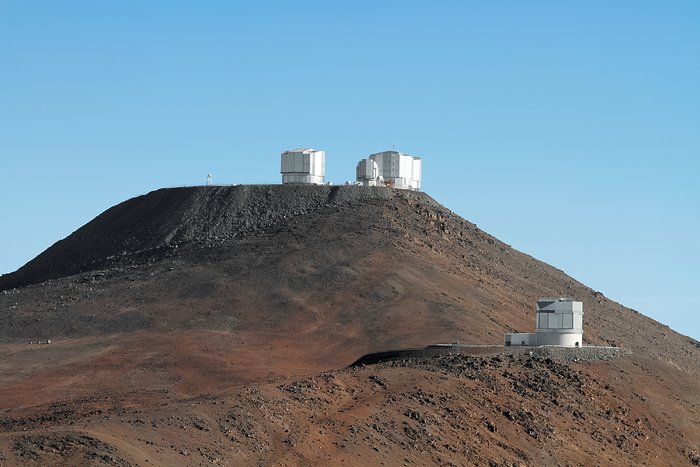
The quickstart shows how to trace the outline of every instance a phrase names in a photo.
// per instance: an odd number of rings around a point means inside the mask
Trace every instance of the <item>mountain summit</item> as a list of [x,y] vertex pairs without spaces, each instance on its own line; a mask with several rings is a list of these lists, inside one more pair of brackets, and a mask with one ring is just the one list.
[[[504,244],[422,193],[382,187],[261,185],[161,189],[114,206],[16,271],[0,277],[0,349],[5,355],[0,371],[0,409],[5,411],[0,453],[14,462],[80,463],[93,454],[135,464],[161,459],[164,464],[200,462],[322,464],[336,458],[363,465],[381,462],[450,463],[559,464],[583,459],[592,462],[696,462],[700,435],[700,344],[640,314],[613,302],[560,271]],[[568,296],[584,302],[584,343],[625,347],[626,354],[608,361],[580,361],[554,353],[530,355],[492,347],[486,356],[460,356],[423,359],[342,370],[368,352],[449,342],[501,345],[506,332],[532,330],[536,299],[549,296]],[[30,425],[35,432],[30,436],[22,433]]]

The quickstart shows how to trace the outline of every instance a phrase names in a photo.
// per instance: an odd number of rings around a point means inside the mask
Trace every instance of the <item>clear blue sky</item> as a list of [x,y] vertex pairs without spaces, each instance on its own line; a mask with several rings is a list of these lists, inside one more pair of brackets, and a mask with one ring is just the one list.
[[357,159],[390,147],[424,157],[424,189],[443,204],[518,249],[554,265],[593,288],[688,335],[700,339],[700,187],[700,3],[696,1],[327,1],[110,1],[0,0],[0,274],[14,270],[115,203],[164,186],[204,183],[210,171],[216,183],[278,183],[280,151],[301,146],[327,150],[327,178],[339,183],[352,178]]

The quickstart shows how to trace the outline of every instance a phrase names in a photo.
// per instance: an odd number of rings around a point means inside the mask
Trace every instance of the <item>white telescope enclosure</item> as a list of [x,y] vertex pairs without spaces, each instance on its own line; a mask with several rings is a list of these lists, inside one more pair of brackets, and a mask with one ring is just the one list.
[[505,346],[522,346],[542,346],[547,345],[573,347],[583,346],[582,336],[583,330],[583,303],[569,298],[541,298],[537,301],[536,316],[536,326],[535,333],[509,333],[505,335]]
[[537,341],[538,345],[547,345],[578,346],[582,345],[583,307],[582,302],[567,298],[541,298],[537,301],[536,320],[536,327]]
[[369,181],[376,178],[369,178],[372,162],[376,163],[377,169],[376,184],[382,184],[402,189],[416,190],[420,190],[422,171],[422,161],[420,157],[413,156],[395,151],[385,151],[370,155],[368,160],[359,162],[357,170],[357,181],[363,184],[370,184]]
[[302,184],[323,185],[325,173],[325,151],[319,151],[312,149],[301,148],[298,149],[286,151],[281,154],[281,171],[283,184]]
[[374,161],[370,159],[362,159],[358,164],[356,170],[356,180],[361,184],[367,186],[377,186],[379,178],[379,173],[378,164]]

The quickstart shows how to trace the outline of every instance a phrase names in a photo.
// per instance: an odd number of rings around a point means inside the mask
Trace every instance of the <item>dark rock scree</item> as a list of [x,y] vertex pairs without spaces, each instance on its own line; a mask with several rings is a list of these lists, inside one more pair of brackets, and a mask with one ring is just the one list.
[[0,291],[94,270],[164,257],[177,248],[220,245],[272,229],[276,225],[285,220],[349,202],[380,202],[399,196],[418,197],[429,203],[437,204],[426,194],[392,190],[382,187],[274,185],[240,185],[236,186],[207,186],[161,189],[123,202],[109,209],[64,239],[59,241],[14,273],[0,276]]

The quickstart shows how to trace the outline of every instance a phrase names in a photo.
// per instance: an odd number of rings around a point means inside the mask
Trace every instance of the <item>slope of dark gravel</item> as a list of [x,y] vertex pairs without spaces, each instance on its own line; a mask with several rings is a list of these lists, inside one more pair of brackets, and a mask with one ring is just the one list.
[[379,204],[396,196],[413,196],[432,202],[426,194],[396,191],[381,187],[268,185],[239,185],[235,186],[205,186],[161,189],[123,202],[109,209],[66,238],[59,241],[17,271],[0,277],[0,290],[8,289],[117,265],[140,263],[149,258],[162,258],[172,249],[197,245],[220,245],[268,230],[289,219],[350,202],[357,204],[372,202]]
[[89,436],[67,432],[69,433],[59,433],[21,436],[16,439],[13,446],[13,453],[23,465],[32,462],[45,465],[49,462],[56,465],[74,462],[87,465],[108,465],[125,466],[132,465],[115,455],[116,450],[112,446]]

